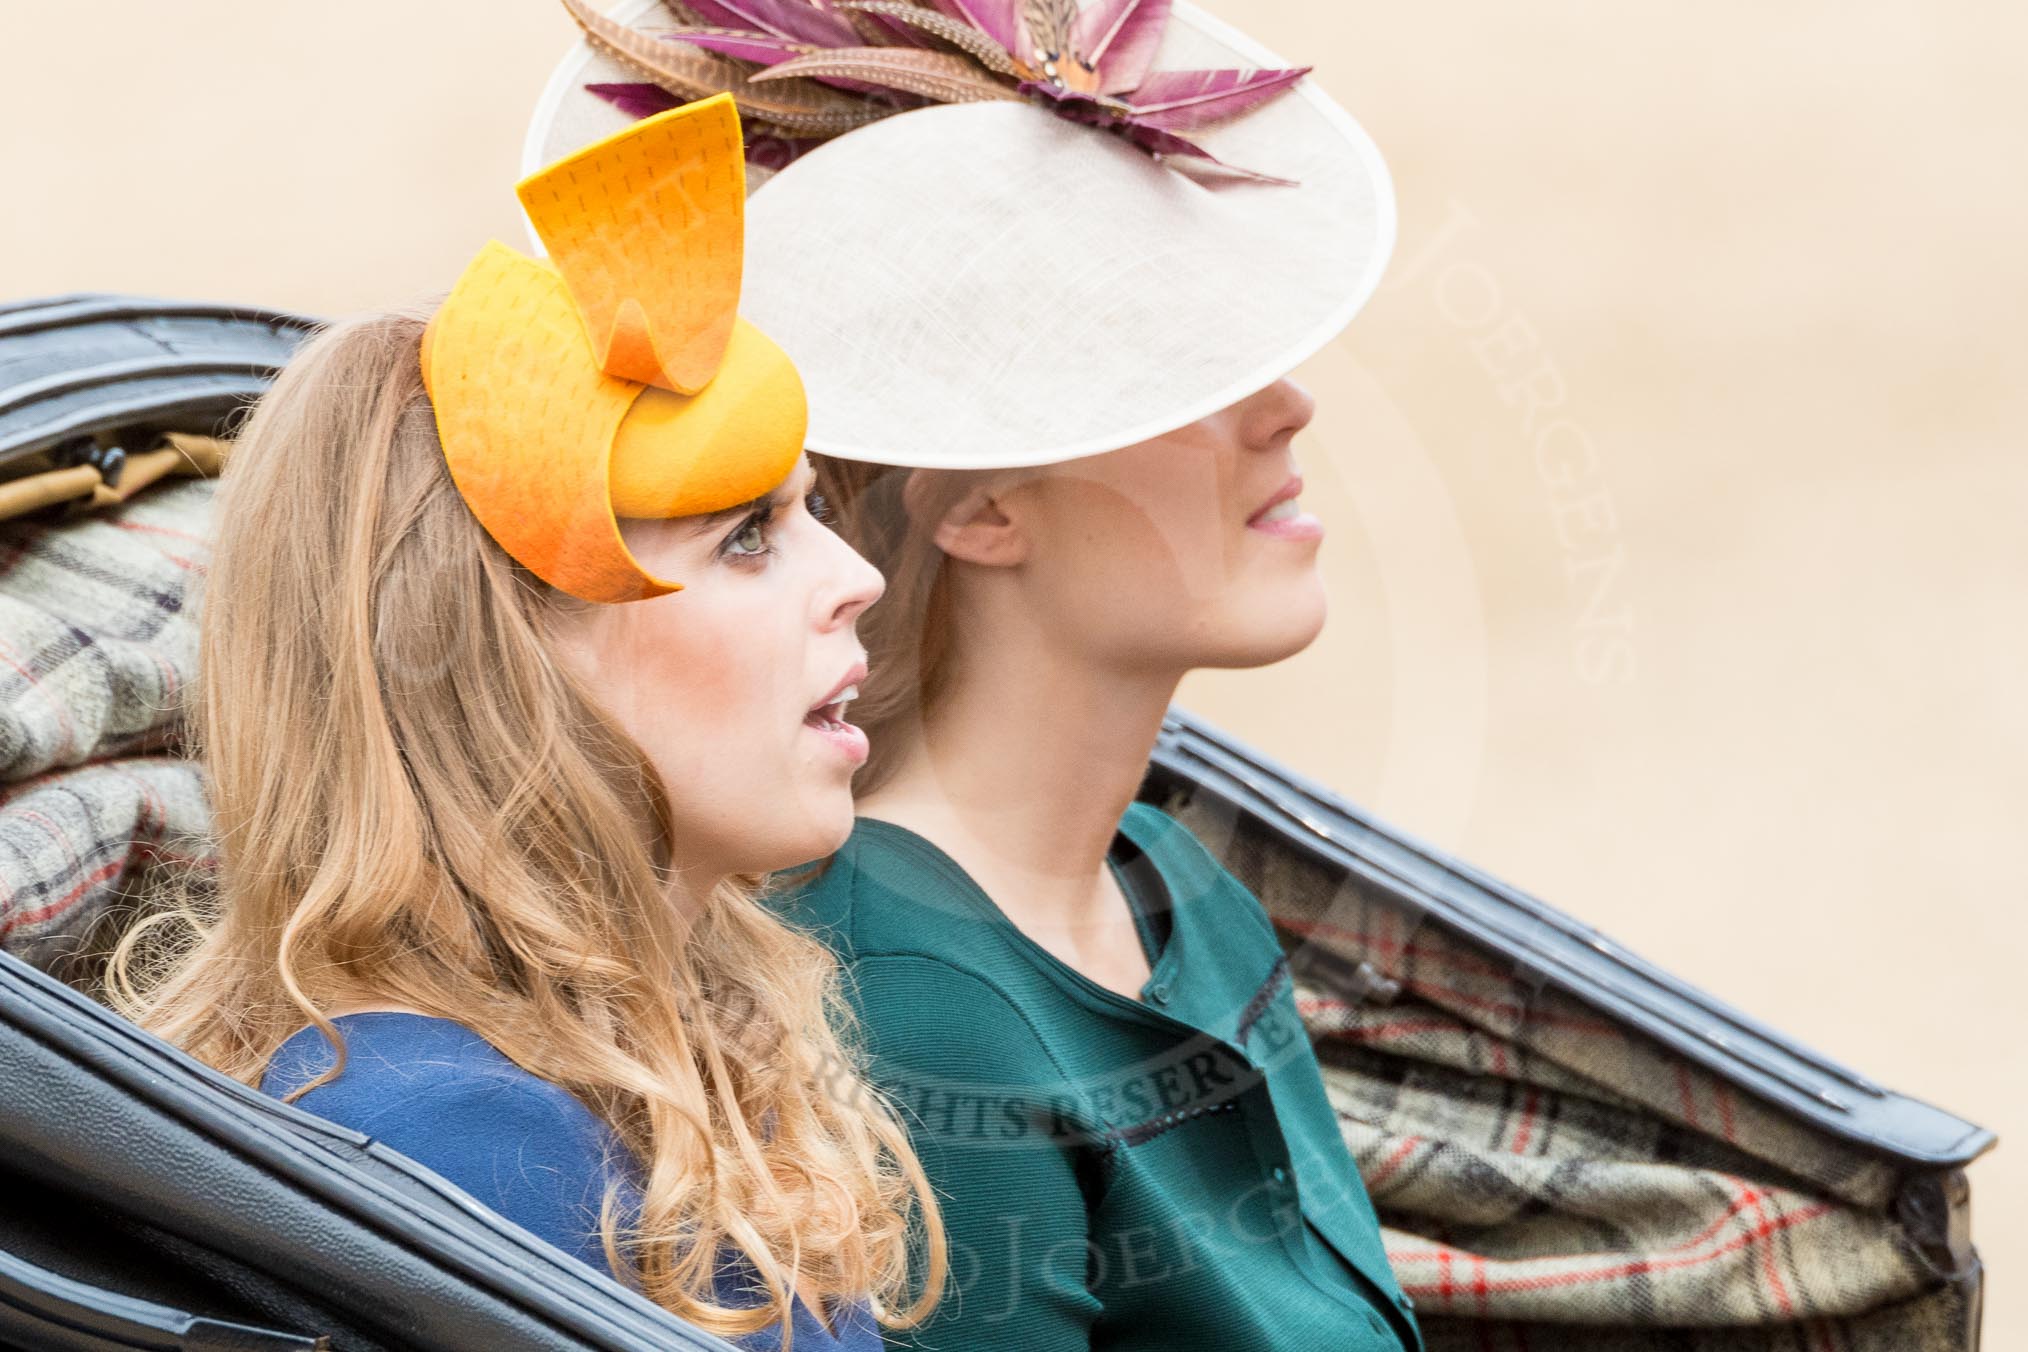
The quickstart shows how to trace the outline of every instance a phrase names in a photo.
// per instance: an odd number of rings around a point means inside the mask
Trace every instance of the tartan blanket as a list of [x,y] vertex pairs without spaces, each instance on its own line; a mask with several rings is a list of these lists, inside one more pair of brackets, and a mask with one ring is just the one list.
[[1317,971],[1316,951],[1342,970],[1367,962],[1381,981],[1359,1002],[1300,977],[1296,994],[1346,1140],[1383,1222],[1387,1252],[1433,1351],[1502,1349],[1638,1352],[1906,1352],[1974,1347],[1977,1312],[1906,1233],[1891,1210],[1899,1179],[1887,1162],[1819,1133],[1567,995],[1526,989],[1510,961],[1410,916],[1395,902],[1273,843],[1264,830],[1180,802],[1170,809],[1193,826],[1270,910],[1297,973]]
[[178,478],[151,487],[118,507],[65,521],[19,519],[0,523],[0,946],[38,965],[59,970],[107,941],[106,923],[129,898],[149,892],[171,870],[210,867],[208,804],[200,765],[174,754],[184,701],[197,673],[197,618],[216,480]]
[[208,521],[216,480],[182,478],[151,488],[117,508],[66,522],[17,520],[0,523],[0,782],[16,781],[50,769],[170,745],[197,665],[197,600],[209,555]]
[[87,977],[90,963],[109,949],[120,915],[172,884],[199,881],[216,866],[208,836],[209,808],[200,766],[171,756],[120,758],[7,786],[0,794],[0,946],[31,963],[65,976]]

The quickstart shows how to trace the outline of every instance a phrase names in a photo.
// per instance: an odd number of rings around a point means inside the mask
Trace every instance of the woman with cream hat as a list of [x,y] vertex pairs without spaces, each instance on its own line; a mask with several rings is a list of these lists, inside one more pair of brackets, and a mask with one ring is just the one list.
[[760,876],[836,847],[852,825],[850,781],[866,742],[841,716],[864,667],[855,625],[882,582],[828,527],[803,448],[806,400],[794,365],[736,310],[742,279],[743,158],[737,109],[721,95],[649,118],[531,175],[518,188],[550,260],[488,243],[439,307],[351,318],[312,338],[264,397],[230,455],[202,630],[203,695],[195,714],[224,855],[218,898],[185,941],[161,947],[162,927],[131,930],[116,969],[129,1013],[208,1063],[406,1153],[524,1227],[696,1324],[757,1349],[875,1349],[879,1325],[919,1318],[943,1283],[936,1211],[901,1126],[874,1096],[838,1093],[858,1077],[835,1032],[836,960],[757,903]]
[[772,172],[749,202],[750,281],[742,312],[781,342],[808,381],[813,415],[805,444],[822,457],[849,538],[889,575],[887,598],[866,619],[872,671],[855,714],[873,738],[852,838],[783,906],[845,959],[878,1084],[900,1103],[949,1225],[953,1279],[942,1306],[909,1345],[952,1349],[1420,1349],[1421,1343],[1296,1015],[1285,961],[1258,903],[1175,821],[1132,799],[1171,695],[1192,667],[1262,665],[1305,647],[1323,622],[1317,520],[1301,511],[1291,442],[1313,405],[1286,373],[1338,333],[1373,290],[1393,242],[1392,189],[1373,144],[1313,82],[1196,9],[1149,0],[696,0],[624,3],[607,16],[566,0],[588,39],[558,69],[529,134],[530,157],[546,159],[676,99],[724,90],[747,113],[750,161]]

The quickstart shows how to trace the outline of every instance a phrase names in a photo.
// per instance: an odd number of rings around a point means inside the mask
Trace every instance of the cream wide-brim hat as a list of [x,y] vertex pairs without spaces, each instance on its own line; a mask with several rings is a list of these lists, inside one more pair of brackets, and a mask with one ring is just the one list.
[[[1373,292],[1393,247],[1397,221],[1391,180],[1376,146],[1354,119],[1307,75],[1288,93],[1191,137],[1222,162],[1294,180],[1292,186],[1182,172],[1117,137],[1023,101],[939,105],[896,114],[824,142],[771,175],[750,166],[741,313],[784,348],[802,375],[809,399],[808,450],[888,465],[981,468],[1047,464],[1119,449],[1185,426],[1273,383],[1338,335]],[[523,170],[530,173],[634,120],[582,86],[644,78],[581,41],[557,67],[538,105],[525,143]],[[1192,5],[1175,3],[1154,69],[1271,68],[1290,65]],[[652,30],[659,0],[621,0],[608,17]]]

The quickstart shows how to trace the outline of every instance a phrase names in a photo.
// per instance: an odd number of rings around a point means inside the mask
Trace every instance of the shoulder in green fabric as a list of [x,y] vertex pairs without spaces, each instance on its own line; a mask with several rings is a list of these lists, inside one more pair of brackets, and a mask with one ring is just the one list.
[[844,845],[812,875],[793,883],[774,898],[773,905],[784,918],[814,933],[849,963],[863,953],[917,954],[939,957],[964,950],[964,941],[990,934],[996,923],[1006,925],[967,874],[938,847],[910,830],[881,820],[861,817]]
[[[780,915],[817,935],[848,962],[860,952],[919,953],[931,956],[973,956],[959,965],[974,971],[983,955],[968,947],[1012,926],[961,867],[937,846],[910,830],[882,820],[861,817],[846,843],[827,861],[787,877],[771,903]],[[1231,880],[1217,860],[1187,827],[1152,805],[1136,801],[1122,815],[1119,831],[1154,859],[1177,906],[1213,901],[1245,910],[1268,942],[1274,935],[1264,912],[1243,888],[1222,886]]]

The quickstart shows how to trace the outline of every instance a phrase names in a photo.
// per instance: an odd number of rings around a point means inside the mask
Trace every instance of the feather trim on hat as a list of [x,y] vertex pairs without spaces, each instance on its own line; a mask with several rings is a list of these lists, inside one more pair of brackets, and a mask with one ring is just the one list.
[[1256,181],[1289,184],[1285,179],[1220,162],[1186,134],[1227,121],[1289,91],[1311,68],[1153,71],[1152,64],[1171,11],[1166,0],[976,0],[664,0],[676,28],[636,30],[599,14],[588,0],[562,0],[593,46],[646,77],[645,82],[587,84],[586,89],[638,118],[714,93],[730,93],[746,123],[748,161],[776,169],[822,141],[893,114],[934,104],[997,100],[1030,100],[1069,120],[1115,133],[1165,163],[1207,166]]

